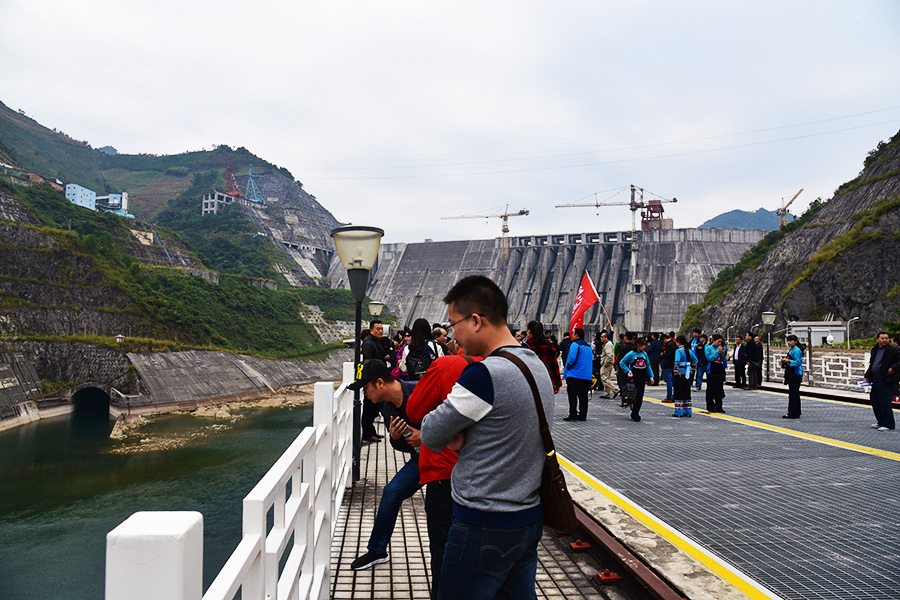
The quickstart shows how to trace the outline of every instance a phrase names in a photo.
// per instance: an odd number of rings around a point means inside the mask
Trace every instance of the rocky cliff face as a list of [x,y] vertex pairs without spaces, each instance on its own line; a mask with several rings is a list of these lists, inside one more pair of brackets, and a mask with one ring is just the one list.
[[784,238],[755,271],[745,273],[722,302],[706,307],[701,327],[705,330],[735,326],[743,330],[759,322],[761,311],[773,310],[778,314],[775,329],[781,329],[788,321],[820,319],[831,313],[835,319],[845,320],[860,316],[853,332],[861,336],[870,336],[877,332],[885,321],[897,321],[900,307],[900,265],[895,256],[900,242],[900,132],[892,140],[870,155],[862,172],[858,178],[840,187],[809,224]]
[[[315,197],[309,194],[297,185],[290,182],[278,173],[268,173],[254,178],[266,203],[266,208],[253,207],[252,212],[255,220],[264,226],[272,236],[272,241],[286,253],[297,266],[293,271],[284,273],[289,282],[296,286],[319,286],[327,273],[334,250],[333,240],[330,236],[331,229],[341,225],[328,210],[318,203]],[[238,177],[239,184],[246,185],[246,177]]]
[[[85,334],[113,336],[119,333],[137,336],[142,334],[141,321],[132,311],[132,300],[119,290],[109,286],[93,261],[76,250],[75,235],[65,231],[35,227],[31,216],[6,190],[0,189],[0,334],[64,335]],[[174,240],[164,249],[153,234],[135,224],[125,252],[138,263],[156,266],[171,266],[199,274],[203,269],[194,257]]]

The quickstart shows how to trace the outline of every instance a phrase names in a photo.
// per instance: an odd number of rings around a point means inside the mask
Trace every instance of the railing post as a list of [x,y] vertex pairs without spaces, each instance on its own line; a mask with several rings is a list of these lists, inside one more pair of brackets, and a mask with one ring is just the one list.
[[338,425],[338,408],[335,402],[335,392],[333,382],[316,382],[314,389],[314,423],[317,428],[324,428],[323,434],[317,438],[315,457],[316,472],[313,484],[318,478],[318,472],[323,471],[320,488],[315,490],[314,512],[323,514],[321,530],[316,532],[314,552],[316,565],[324,565],[325,589],[330,589],[330,559],[333,528],[332,524],[337,508],[333,506],[336,497],[334,482],[338,475],[335,470],[340,466],[339,457],[334,453],[335,441],[339,436]]
[[201,600],[202,592],[203,516],[198,512],[136,512],[107,534],[106,579],[105,600],[154,600],[162,598],[173,600]]

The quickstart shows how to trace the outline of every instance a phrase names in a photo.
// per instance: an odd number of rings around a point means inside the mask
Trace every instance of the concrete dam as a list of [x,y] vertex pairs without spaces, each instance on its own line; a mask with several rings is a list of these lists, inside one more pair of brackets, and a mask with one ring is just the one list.
[[[631,231],[509,237],[509,259],[503,259],[502,239],[383,244],[371,273],[367,296],[386,303],[386,310],[399,316],[401,326],[421,317],[431,321],[447,321],[447,310],[442,298],[454,282],[467,275],[482,274],[497,282],[509,298],[509,325],[523,328],[531,319],[538,319],[552,332],[566,331],[575,297],[584,272],[591,274],[601,300],[585,314],[585,327],[589,334],[604,327],[608,319],[617,331],[678,330],[687,306],[700,301],[714,278],[722,269],[733,265],[768,232],[761,230],[723,229],[668,229],[641,231],[637,253],[632,252]],[[335,254],[328,273],[334,287],[347,287],[346,274]]]

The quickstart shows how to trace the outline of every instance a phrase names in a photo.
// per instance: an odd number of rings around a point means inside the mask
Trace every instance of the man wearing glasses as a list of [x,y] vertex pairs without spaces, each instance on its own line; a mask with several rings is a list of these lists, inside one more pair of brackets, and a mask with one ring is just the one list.
[[541,537],[543,517],[538,489],[540,485],[545,454],[531,388],[516,364],[497,353],[505,351],[521,359],[537,383],[541,404],[548,421],[552,422],[554,392],[546,367],[532,351],[516,342],[507,325],[508,304],[504,294],[494,282],[483,276],[469,276],[456,283],[446,296],[452,333],[469,354],[485,357],[483,361],[466,366],[447,399],[422,419],[421,442],[430,450],[458,449],[458,461],[452,472],[453,523],[446,545],[438,598],[475,600],[499,597],[534,599],[538,543]]

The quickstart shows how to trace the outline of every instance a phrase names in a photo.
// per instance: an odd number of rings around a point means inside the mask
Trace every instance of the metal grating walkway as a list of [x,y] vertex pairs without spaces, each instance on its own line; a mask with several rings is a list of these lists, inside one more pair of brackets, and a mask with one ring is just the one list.
[[562,422],[568,408],[564,397],[557,397],[554,439],[561,454],[669,525],[718,555],[782,598],[836,600],[900,598],[900,575],[895,567],[900,560],[900,432],[878,432],[869,427],[874,422],[871,407],[805,398],[801,420],[782,419],[787,403],[785,394],[726,389],[724,417],[702,414],[705,392],[693,392],[694,415],[691,419],[671,417],[674,406],[648,400],[665,398],[665,388],[648,387],[640,423],[632,422],[617,400],[591,399],[587,422]]
[[[424,488],[403,504],[389,548],[390,561],[362,571],[353,571],[349,564],[364,552],[373,524],[382,488],[404,463],[404,455],[394,451],[386,439],[379,443],[363,443],[361,458],[361,480],[345,495],[332,548],[333,599],[384,599],[391,598],[428,599],[430,595],[430,558],[424,508]],[[558,599],[590,600],[604,598],[590,579],[598,569],[579,556],[577,564],[560,546],[553,533],[546,529],[539,550],[539,562],[536,580],[537,598],[542,599]]]

